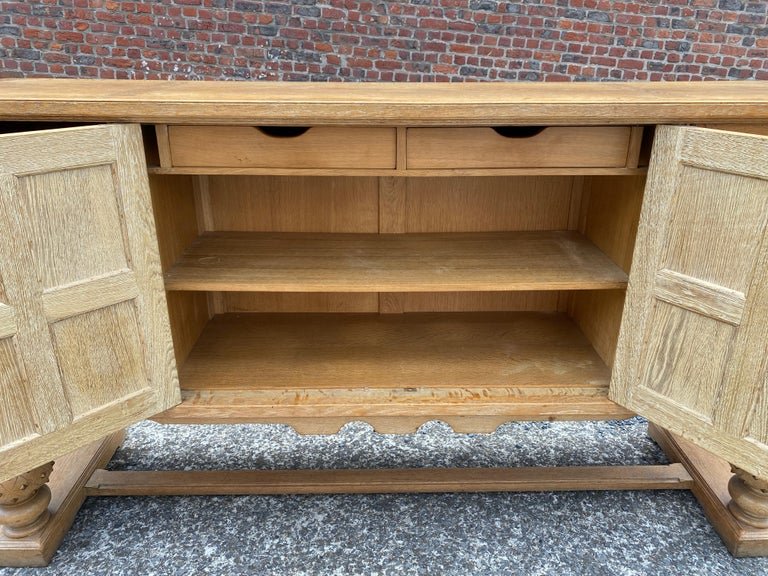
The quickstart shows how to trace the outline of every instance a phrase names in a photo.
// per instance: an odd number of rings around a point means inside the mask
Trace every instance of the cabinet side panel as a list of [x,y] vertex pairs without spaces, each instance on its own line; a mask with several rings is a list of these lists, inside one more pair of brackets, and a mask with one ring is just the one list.
[[[642,176],[612,176],[590,177],[585,179],[581,221],[580,228],[585,236],[628,273],[630,270],[646,178]],[[586,291],[572,293],[569,312],[609,367],[613,364],[624,304],[625,294],[623,290],[609,291]]]
[[[150,187],[161,261],[163,271],[167,271],[182,255],[184,251],[198,237],[200,220],[195,200],[193,176],[178,176],[152,175],[150,179]],[[200,292],[168,292],[166,295],[175,354],[178,367],[182,365],[209,319],[210,315],[207,296]]]

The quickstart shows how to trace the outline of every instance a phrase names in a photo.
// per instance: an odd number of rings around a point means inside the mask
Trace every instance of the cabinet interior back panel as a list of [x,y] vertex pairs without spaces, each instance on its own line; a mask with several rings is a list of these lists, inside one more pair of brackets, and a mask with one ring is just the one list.
[[579,179],[567,176],[539,177],[514,177],[408,178],[406,187],[405,214],[405,232],[470,232],[536,230],[568,230],[572,195]]
[[[405,180],[402,222],[404,232],[469,232],[572,229],[575,222],[572,215],[579,207],[581,179],[567,176],[531,177],[514,177],[410,178]],[[382,298],[382,312],[495,311],[555,311],[562,307],[562,295],[556,291],[533,292],[437,293],[392,294]]]
[[378,177],[289,177],[267,176],[207,176],[212,231],[337,232],[378,232]]
[[[538,177],[470,177],[454,178],[227,176],[201,176],[208,231],[331,232],[425,232],[551,230],[573,229],[577,222],[582,178],[566,176]],[[221,293],[219,312],[405,312],[503,310],[527,310],[554,311],[562,308],[562,297],[558,291],[543,292],[429,293],[335,294]]]
[[[203,201],[208,203],[209,221],[206,228],[213,231],[338,232],[379,232],[379,179],[375,177],[290,177],[268,176],[201,176],[205,193]],[[377,312],[379,307],[377,294],[358,294],[252,293],[221,293],[218,312]]]

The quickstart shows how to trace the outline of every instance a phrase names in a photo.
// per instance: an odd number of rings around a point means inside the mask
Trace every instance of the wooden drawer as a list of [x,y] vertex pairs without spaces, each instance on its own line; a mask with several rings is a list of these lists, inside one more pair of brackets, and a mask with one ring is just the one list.
[[595,127],[510,127],[500,128],[480,127],[458,128],[412,128],[407,131],[407,169],[526,168],[563,168],[572,167],[585,168],[594,167],[617,168],[636,165],[641,129],[623,126]]
[[233,126],[168,126],[169,157],[173,167],[289,168],[294,169],[341,168],[358,169],[394,169],[396,160],[396,132],[395,128],[341,127],[315,127],[309,128]]

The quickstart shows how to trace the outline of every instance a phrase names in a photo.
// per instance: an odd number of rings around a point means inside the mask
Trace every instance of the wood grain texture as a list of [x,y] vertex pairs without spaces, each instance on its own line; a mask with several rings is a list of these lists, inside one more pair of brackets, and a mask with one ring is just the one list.
[[481,385],[489,387],[603,386],[607,384],[605,367],[575,326],[564,315],[540,313],[461,313],[457,314],[421,314],[390,316],[345,314],[289,315],[265,314],[221,315],[213,317],[182,371],[183,389],[283,388],[287,387],[318,388],[435,386],[440,387]]
[[626,294],[624,290],[581,291],[570,293],[570,301],[568,305],[569,314],[573,319],[591,343],[601,358],[609,367],[613,368]]
[[644,128],[641,126],[633,126],[631,129],[627,153],[626,166],[628,168],[636,168],[639,166],[643,140],[644,138]]
[[0,535],[0,566],[12,566],[27,567],[48,565],[63,539],[66,535],[86,497],[85,486],[95,470],[106,466],[124,437],[122,430],[63,456],[56,461],[49,483],[52,495],[49,507],[51,517],[42,532],[21,540],[12,540]]
[[696,122],[736,122],[748,124],[768,119],[768,90],[765,82],[680,83],[655,82],[552,84],[496,82],[452,85],[443,84],[373,83],[321,83],[269,82],[213,83],[187,81],[165,82],[133,80],[5,79],[0,90],[0,119],[108,121],[179,124],[322,125],[463,126],[494,125],[513,122],[520,125],[574,125],[683,123]]
[[710,170],[764,179],[768,179],[768,168],[765,163],[758,160],[763,156],[768,136],[751,134],[748,138],[744,134],[698,128],[691,128],[690,136],[681,143],[680,158],[683,164]]
[[567,176],[547,177],[423,178],[406,179],[405,232],[471,232],[545,230],[563,230],[568,229],[573,179]]
[[5,357],[0,369],[12,380],[24,378],[18,394],[25,407],[18,409],[18,403],[3,402],[4,418],[23,421],[0,440],[1,479],[15,476],[176,403],[178,388],[142,147],[139,126],[89,127],[0,136],[0,228],[6,232],[0,251],[5,298],[16,310],[17,332],[5,350],[16,358]]
[[727,288],[679,273],[673,270],[664,269],[657,272],[654,296],[658,299],[688,310],[738,326],[744,313],[745,295],[741,292]]
[[[762,435],[761,420],[768,411],[765,393],[766,370],[765,345],[768,340],[768,310],[765,285],[768,280],[768,243],[764,240],[768,223],[768,181],[757,178],[768,155],[768,138],[693,128],[659,127],[657,131],[655,149],[651,167],[612,382],[611,397],[655,422],[759,477],[768,478],[768,437]],[[694,308],[669,304],[670,297],[656,298],[659,270],[670,270],[678,277],[691,278],[675,297],[676,305],[694,298],[688,294],[691,282],[708,287],[709,300],[701,300]],[[733,293],[745,294],[741,323],[736,326],[727,311],[733,307]],[[722,157],[739,158],[732,170],[723,166]],[[663,273],[661,291],[674,290]],[[721,135],[720,146],[714,144]]]
[[211,176],[208,180],[208,192],[211,203],[212,230],[219,231],[319,232],[378,232],[378,179],[371,177],[302,177],[242,176],[231,177]]
[[[406,178],[405,204],[398,230],[406,232],[472,232],[534,230],[563,230],[571,228],[570,218],[574,203],[574,196],[581,183],[581,178],[559,176],[538,177],[504,177],[492,176],[452,178]],[[558,307],[559,292],[551,291],[539,292],[452,292],[383,294],[380,300],[381,312],[399,312],[523,310],[556,311]]]
[[[192,176],[170,176],[151,175],[149,179],[150,189],[161,264],[163,271],[168,270],[181,256],[186,247],[196,239],[200,232],[205,229],[201,216],[203,209],[197,205],[196,183]],[[211,315],[208,304],[208,299],[204,293],[168,293],[166,298],[176,361],[181,366]]]
[[504,137],[491,128],[411,128],[407,130],[408,151],[407,156],[407,169],[501,168],[515,168],[614,167],[626,167],[629,150],[631,127],[606,127],[547,127],[540,133],[531,137],[517,138]]
[[768,136],[768,123],[754,124],[722,123],[720,124],[700,124],[701,127],[724,131],[729,131],[767,136]]
[[4,415],[0,420],[0,436],[8,444],[15,444],[40,434],[40,427],[37,422],[36,415],[28,396],[35,391],[29,384],[16,339],[12,338],[0,339],[0,414]]
[[8,338],[14,335],[17,331],[16,314],[14,308],[11,307],[5,304],[0,303],[0,339]]
[[220,495],[249,494],[340,494],[503,492],[601,490],[686,489],[693,483],[682,464],[651,466],[628,466],[530,467],[483,469],[452,468],[448,469],[350,470],[322,470],[155,471],[146,472],[97,470],[87,486],[88,495],[99,496]]
[[[406,202],[407,196],[407,179],[399,177],[380,177],[379,182],[379,234],[405,233]],[[379,295],[378,312],[383,313],[402,313],[405,294],[388,292],[383,292]],[[405,129],[398,128],[398,166],[403,167],[405,162],[404,153],[406,144]]]
[[160,167],[165,168],[171,168],[173,165],[171,157],[171,153],[168,126],[164,124],[159,124],[155,126],[155,133]]
[[[282,313],[345,312],[358,313],[379,311],[379,295],[375,293],[321,292],[222,292],[223,311],[236,313],[247,312],[274,313]],[[200,294],[192,292],[169,292],[169,296],[173,294]]]
[[282,421],[299,418],[332,420],[337,429],[345,421],[386,417],[416,418],[408,427],[417,427],[430,419],[456,416],[492,419],[494,429],[505,419],[539,419],[620,418],[629,414],[606,400],[608,370],[576,328],[564,315],[535,313],[356,315],[349,314],[223,315],[214,317],[182,369],[183,404],[155,418],[163,422]]
[[45,291],[42,296],[44,309],[48,321],[53,323],[97,309],[112,306],[126,301],[135,299],[138,295],[135,275],[131,270],[117,270],[117,271],[53,289]]
[[168,126],[171,159],[173,167],[218,167],[283,168],[298,169],[309,168],[396,169],[396,132],[394,128],[370,127],[311,127],[306,133],[293,137],[276,137],[265,134],[254,126]]
[[692,492],[699,502],[709,521],[732,554],[737,557],[768,556],[768,530],[755,528],[741,523],[728,511],[728,504],[731,498],[728,492],[728,483],[732,475],[730,463],[684,439],[649,423],[649,434],[664,451],[670,461],[682,463],[693,479]]
[[170,290],[201,290],[295,292],[397,292],[609,289],[626,286],[626,274],[576,232],[557,232],[536,232],[465,234],[352,235],[211,233],[201,236],[166,275],[166,288]]
[[559,310],[558,303],[562,292],[551,290],[546,291],[468,292],[433,292],[387,293],[387,296],[397,297],[398,313],[417,312],[515,311],[529,311],[554,312]]
[[[578,229],[625,272],[630,272],[636,235],[642,205],[645,183],[645,176],[628,177],[591,177],[585,179]],[[568,311],[608,366],[613,366],[624,304],[624,293],[620,291],[585,291],[571,294]]]
[[[208,200],[208,229],[225,231],[292,232],[377,232],[379,228],[379,179],[368,177],[300,177],[248,176],[232,177],[212,176],[207,178],[206,192]],[[222,311],[287,312],[293,310],[301,312],[374,312],[378,310],[378,297],[373,294],[360,294],[332,295],[316,293],[226,293],[217,293]]]
[[293,168],[267,167],[263,168],[245,167],[175,167],[167,168],[154,166],[149,169],[150,174],[169,175],[197,175],[286,176],[304,177],[311,176],[340,177],[367,177],[376,176],[401,177],[405,176],[421,178],[428,177],[437,177],[446,178],[450,177],[501,176],[556,176],[569,175],[580,176],[597,175],[608,176],[612,175],[627,176],[646,174],[648,169],[644,167],[633,168],[621,167],[530,167],[508,168],[459,168],[421,169],[357,168]]

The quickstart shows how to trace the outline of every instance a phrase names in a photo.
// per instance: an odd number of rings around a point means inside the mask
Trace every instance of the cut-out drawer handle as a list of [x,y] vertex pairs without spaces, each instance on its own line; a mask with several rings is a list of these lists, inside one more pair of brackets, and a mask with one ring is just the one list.
[[496,133],[503,137],[508,138],[520,139],[533,137],[544,131],[548,127],[544,126],[498,126],[492,128]]
[[298,137],[306,133],[311,127],[293,126],[256,126],[255,128],[263,134],[270,137],[277,138],[293,138]]

